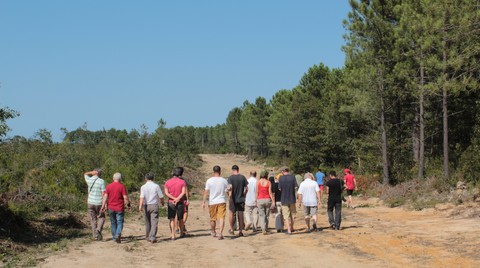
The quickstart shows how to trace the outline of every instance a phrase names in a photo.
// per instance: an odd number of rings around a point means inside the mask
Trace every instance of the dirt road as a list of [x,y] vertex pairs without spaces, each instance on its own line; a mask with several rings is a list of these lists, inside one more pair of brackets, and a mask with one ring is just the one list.
[[[161,219],[159,227],[160,243],[152,244],[145,241],[143,221],[141,215],[137,213],[126,221],[121,244],[116,244],[108,237],[109,229],[104,232],[104,241],[84,244],[73,244],[67,250],[47,258],[38,265],[42,267],[171,267],[316,267],[480,267],[480,259],[478,251],[480,247],[480,217],[471,217],[453,216],[452,210],[460,209],[449,206],[421,211],[408,211],[401,208],[389,208],[379,205],[375,199],[363,200],[356,199],[357,203],[364,205],[358,209],[343,209],[343,229],[338,231],[327,229],[314,233],[305,233],[302,210],[296,216],[296,233],[290,236],[280,233],[266,234],[248,232],[246,237],[233,237],[224,233],[226,239],[221,241],[210,237],[208,211],[201,209],[201,201],[194,201],[191,205],[187,228],[192,236],[169,242],[168,224],[166,219]],[[247,174],[250,169],[260,170],[266,167],[234,155],[203,155],[205,175],[210,175],[211,167],[218,163],[224,170],[224,177],[229,176],[231,164],[239,164],[241,173]],[[327,228],[327,217],[324,207],[319,214],[320,226]],[[478,205],[471,204],[463,209],[478,209]]]

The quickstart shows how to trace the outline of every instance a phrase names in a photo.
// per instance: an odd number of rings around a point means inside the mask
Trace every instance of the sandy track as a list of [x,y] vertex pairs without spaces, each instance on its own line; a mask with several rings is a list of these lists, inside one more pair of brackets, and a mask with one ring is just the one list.
[[[187,227],[192,236],[174,241],[166,240],[169,236],[167,219],[161,219],[159,227],[160,243],[152,244],[145,242],[143,220],[140,214],[132,212],[133,216],[126,220],[122,244],[117,244],[107,238],[108,230],[103,233],[106,241],[75,245],[74,241],[68,250],[47,258],[44,262],[40,263],[40,267],[85,267],[89,266],[114,267],[169,267],[173,266],[188,267],[328,267],[480,267],[480,259],[478,252],[480,237],[480,218],[457,218],[449,217],[450,211],[438,211],[433,209],[422,211],[407,211],[400,208],[393,209],[377,205],[374,200],[355,200],[368,206],[351,210],[344,209],[343,230],[337,231],[327,229],[314,233],[305,233],[303,215],[300,209],[296,219],[296,233],[290,236],[280,233],[266,234],[247,232],[247,236],[241,238],[225,235],[225,240],[220,241],[209,236],[209,212],[202,209],[200,201],[194,201],[190,207],[190,216]],[[252,169],[259,171],[266,166],[246,161],[244,157],[232,155],[201,155],[205,163],[201,170],[210,175],[212,166],[217,164],[222,167],[224,178],[230,174],[231,165],[239,164],[241,173],[246,174]],[[320,212],[319,218],[320,226],[327,228],[327,217],[324,207]],[[110,226],[107,218],[106,226]]]

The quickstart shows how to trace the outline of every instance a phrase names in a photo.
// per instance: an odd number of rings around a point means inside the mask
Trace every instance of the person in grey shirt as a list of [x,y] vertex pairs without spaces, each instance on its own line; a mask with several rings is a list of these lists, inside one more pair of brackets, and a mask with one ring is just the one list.
[[139,208],[139,213],[145,208],[144,214],[146,229],[146,239],[148,242],[155,243],[157,242],[156,237],[158,224],[159,214],[159,200],[162,206],[164,206],[164,196],[159,185],[153,182],[155,176],[151,173],[147,173],[145,176],[146,183],[142,186],[140,191]]

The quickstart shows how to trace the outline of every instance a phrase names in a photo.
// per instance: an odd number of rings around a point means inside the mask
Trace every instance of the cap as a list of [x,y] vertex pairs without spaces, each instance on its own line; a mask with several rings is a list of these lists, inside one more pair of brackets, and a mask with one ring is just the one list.
[[348,168],[344,169],[343,173],[344,172],[346,174],[351,173],[351,172]]
[[237,170],[238,172],[239,168],[237,165],[233,165],[232,168],[232,170]]

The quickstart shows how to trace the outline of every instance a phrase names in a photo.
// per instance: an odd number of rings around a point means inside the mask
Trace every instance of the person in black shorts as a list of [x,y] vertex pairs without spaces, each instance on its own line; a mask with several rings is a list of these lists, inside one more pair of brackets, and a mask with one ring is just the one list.
[[[186,190],[184,202],[184,211],[183,215],[184,233],[187,235],[186,223],[188,218],[189,204],[189,197],[190,199],[189,190],[189,184],[187,179],[183,177],[184,169],[183,167],[178,167],[180,172],[180,178],[185,181],[186,185],[187,185]],[[176,233],[179,234],[180,234],[179,223],[178,219],[176,219],[177,223],[177,228]]]
[[186,185],[185,181],[180,178],[182,172],[182,168],[176,167],[173,172],[173,176],[171,179],[167,180],[164,186],[165,194],[168,198],[168,218],[170,221],[171,239],[175,241],[175,232],[177,223],[176,219],[178,219],[180,230],[180,237],[185,237],[184,230],[183,218],[184,210],[184,203],[186,192]]
[[248,190],[248,182],[244,175],[239,174],[239,167],[236,165],[232,165],[232,175],[228,179],[230,200],[229,201],[229,209],[231,213],[229,218],[230,222],[230,229],[228,232],[232,235],[234,235],[234,224],[237,218],[238,220],[239,236],[243,236],[244,222],[244,218],[245,202],[246,194]]

